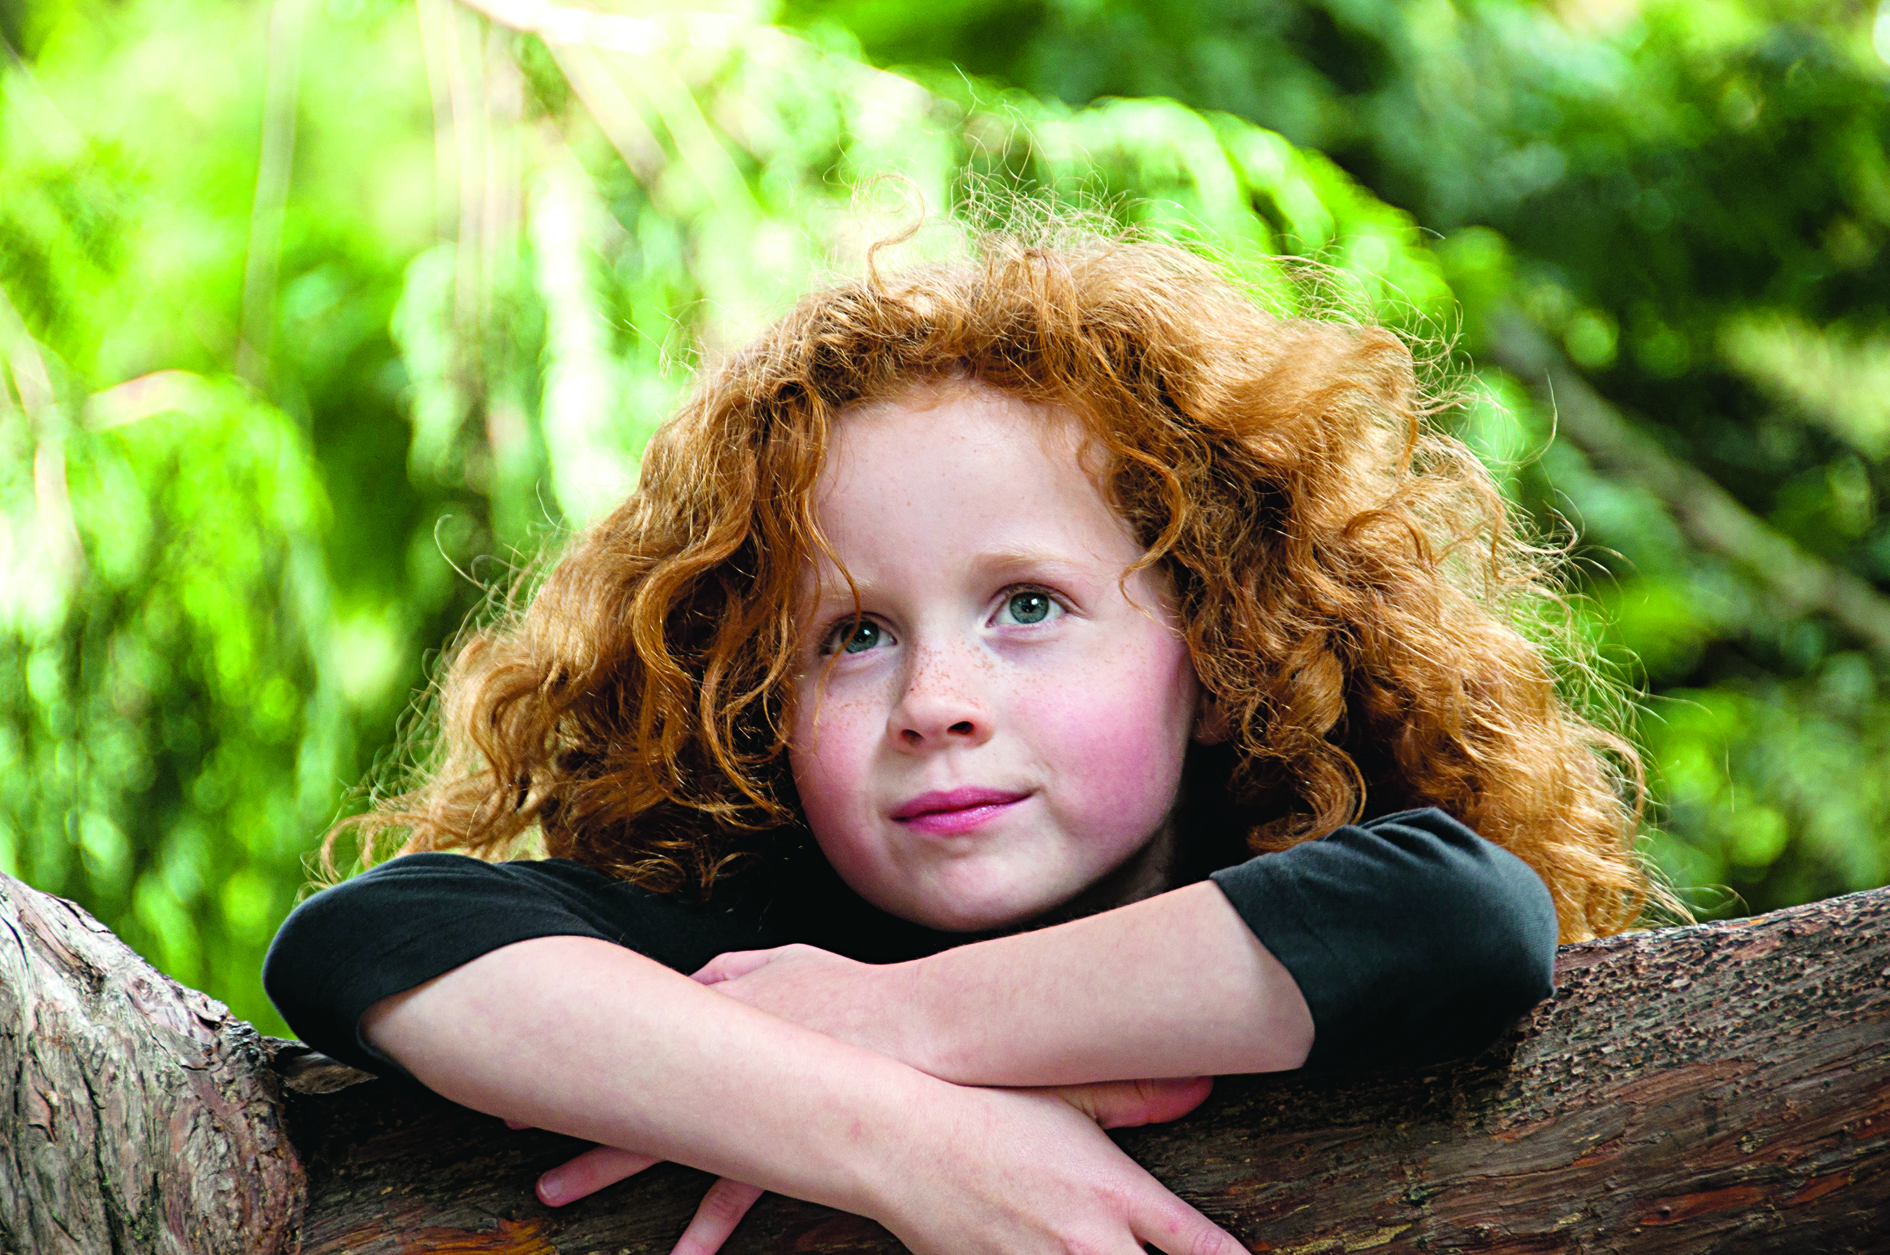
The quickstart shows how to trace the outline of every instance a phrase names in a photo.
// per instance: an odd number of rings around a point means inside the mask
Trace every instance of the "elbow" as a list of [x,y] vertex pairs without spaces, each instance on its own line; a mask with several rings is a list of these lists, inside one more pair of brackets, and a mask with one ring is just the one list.
[[1481,897],[1482,909],[1466,917],[1473,921],[1454,947],[1463,958],[1453,989],[1454,1017],[1463,1030],[1436,1043],[1433,1060],[1474,1055],[1496,1043],[1524,1016],[1554,993],[1554,966],[1559,932],[1552,901],[1542,881],[1519,860],[1503,870],[1508,883],[1498,892]]
[[1465,1016],[1466,1024],[1481,1024],[1481,1031],[1467,1035],[1454,1054],[1477,1054],[1499,1040],[1521,1019],[1553,993],[1554,936],[1551,932],[1545,947],[1539,935],[1517,938],[1512,945],[1486,955],[1477,972],[1476,987],[1466,991],[1467,999],[1478,1011]]
[[1528,883],[1503,898],[1503,909],[1485,912],[1471,947],[1478,979],[1492,1002],[1512,1009],[1512,1019],[1552,994],[1558,930],[1553,904],[1542,882],[1525,869]]
[[1511,883],[1499,898],[1505,909],[1486,914],[1488,933],[1478,950],[1484,955],[1485,977],[1494,997],[1512,1008],[1512,1020],[1552,995],[1559,929],[1552,897],[1543,881],[1518,859],[1507,870]]
[[1341,1016],[1321,1017],[1308,1066],[1429,1066],[1479,1055],[1503,1039],[1530,1010],[1552,994],[1557,928],[1552,901],[1542,881],[1521,861],[1503,853],[1474,874],[1424,886],[1405,917],[1409,931],[1401,938],[1383,937],[1387,950],[1401,957],[1384,963]]
[[300,1034],[304,998],[300,995],[317,983],[320,952],[304,935],[307,909],[305,904],[289,916],[280,927],[264,958],[260,975],[265,994],[292,1029]]

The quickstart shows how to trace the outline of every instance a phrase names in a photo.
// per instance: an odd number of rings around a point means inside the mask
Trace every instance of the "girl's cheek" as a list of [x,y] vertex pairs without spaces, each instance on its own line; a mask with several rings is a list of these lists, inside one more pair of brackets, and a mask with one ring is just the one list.
[[1073,678],[1073,683],[1020,696],[1030,719],[1046,732],[1044,749],[1055,754],[1064,772],[1080,783],[1078,800],[1089,815],[1135,825],[1157,822],[1173,807],[1192,724],[1196,690],[1191,669],[1180,673],[1169,658],[1160,657],[1127,667],[1104,669]]
[[[863,770],[873,751],[874,720],[866,702],[837,698],[831,692],[815,707],[803,704],[795,717],[788,761],[811,821],[816,813],[833,814],[848,798],[863,796]],[[876,721],[883,727],[883,715]]]
[[1106,819],[1116,817],[1133,827],[1147,828],[1158,822],[1170,811],[1179,788],[1184,749],[1157,735],[1153,725],[1146,723],[1095,735],[1086,748],[1085,795],[1093,812]]

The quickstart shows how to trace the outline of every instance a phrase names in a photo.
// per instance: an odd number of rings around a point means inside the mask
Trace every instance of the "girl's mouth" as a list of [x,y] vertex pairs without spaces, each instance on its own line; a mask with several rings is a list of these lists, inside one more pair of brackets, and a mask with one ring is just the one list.
[[956,835],[972,831],[1028,797],[1028,793],[972,787],[925,793],[904,803],[893,812],[891,818],[902,825],[933,835]]

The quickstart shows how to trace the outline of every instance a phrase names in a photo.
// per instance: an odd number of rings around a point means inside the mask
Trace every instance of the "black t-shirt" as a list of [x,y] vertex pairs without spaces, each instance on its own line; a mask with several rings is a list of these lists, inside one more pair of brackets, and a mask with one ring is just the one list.
[[[962,944],[967,938],[914,925],[874,908],[848,889],[817,852],[805,850],[718,882],[706,904],[654,893],[566,859],[490,863],[450,853],[401,857],[308,898],[285,920],[264,963],[264,987],[284,1018],[309,1045],[353,1066],[390,1076],[402,1070],[360,1038],[357,1022],[368,1007],[502,946],[543,935],[586,935],[626,946],[679,971],[692,972],[722,952],[804,942],[871,964],[904,961]],[[1480,1050],[1551,990],[1557,923],[1548,890],[1527,865],[1437,809],[1393,814],[1214,871],[1212,877],[1262,943],[1291,972],[1311,1010],[1316,1036],[1308,1066],[1349,1067],[1428,1063]]]

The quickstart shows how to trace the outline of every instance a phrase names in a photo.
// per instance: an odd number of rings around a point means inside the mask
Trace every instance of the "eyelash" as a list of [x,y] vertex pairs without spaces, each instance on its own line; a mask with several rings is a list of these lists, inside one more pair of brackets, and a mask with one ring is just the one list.
[[[875,620],[863,614],[845,616],[835,620],[825,629],[820,638],[819,655],[825,657],[844,652],[845,643],[864,626],[871,626],[884,633],[886,629]],[[1011,599],[1023,593],[1035,593],[1041,595],[1065,614],[1071,610],[1065,599],[1041,585],[1023,583],[1004,587],[999,593],[997,599],[999,610],[993,612],[993,619]],[[1036,626],[1033,624],[1020,624],[1019,626]]]
[[[1041,595],[1061,612],[1067,614],[1071,609],[1066,600],[1044,586],[1036,584],[1024,583],[1007,587],[1000,592],[998,599],[998,611],[994,613],[1002,613],[1003,608],[1014,598],[1021,594],[1030,593]],[[1033,624],[1020,624],[1019,626],[1036,626]],[[1051,616],[1047,616],[1042,622],[1047,622]]]
[[825,629],[820,638],[819,656],[828,657],[845,652],[844,648],[851,635],[858,632],[861,628],[870,626],[882,631],[886,630],[874,620],[866,615],[850,615],[836,620]]

